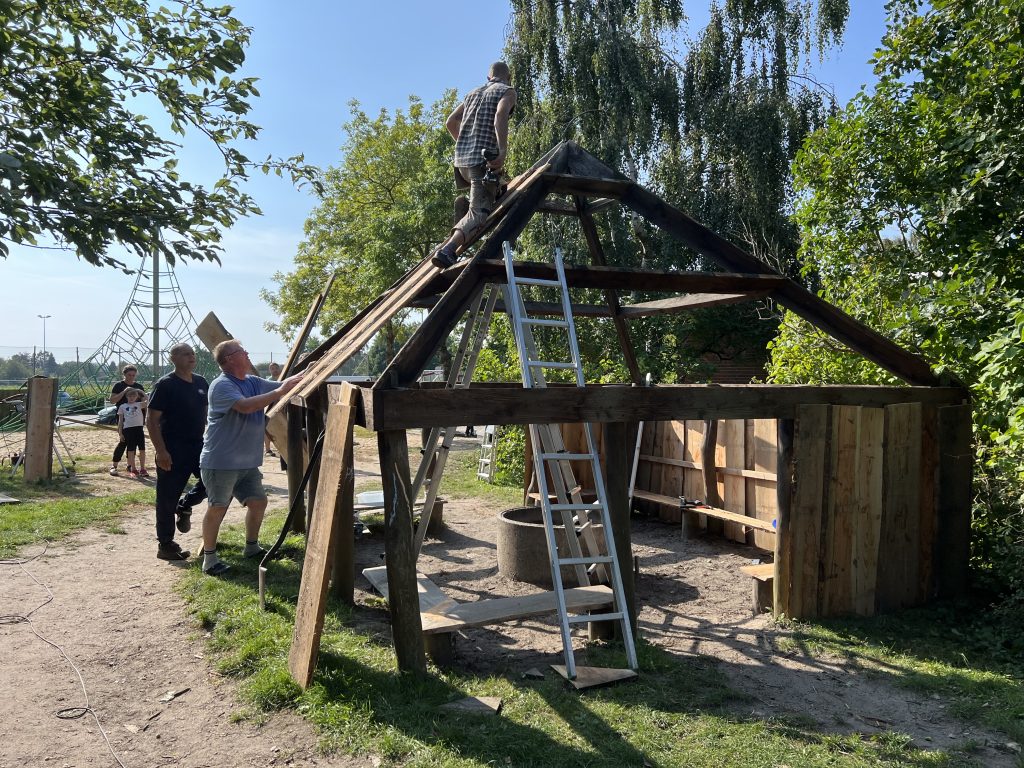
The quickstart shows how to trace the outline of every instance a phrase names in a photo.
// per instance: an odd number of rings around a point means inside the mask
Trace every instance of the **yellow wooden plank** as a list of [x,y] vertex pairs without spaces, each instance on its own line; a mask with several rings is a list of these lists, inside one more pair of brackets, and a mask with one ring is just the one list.
[[[723,421],[720,427],[720,440],[724,445],[724,462],[719,465],[734,469],[744,469],[745,454],[744,443],[745,421],[736,419]],[[746,483],[743,477],[726,473],[723,484],[723,505],[727,511],[734,513],[741,518],[746,516]],[[741,543],[747,543],[746,529],[732,522],[727,522],[725,528],[726,537]]]
[[826,449],[829,431],[829,405],[802,405],[797,407],[793,453],[795,467],[789,530],[791,546],[790,569],[790,585],[784,585],[788,598],[779,609],[792,618],[810,618],[817,615],[817,599],[821,559],[820,544],[820,530],[824,489],[826,481],[827,463]]
[[879,538],[883,505],[883,468],[884,410],[880,408],[862,408],[860,415],[860,431],[857,451],[858,467],[856,478],[856,514],[854,522],[853,551],[853,611],[859,615],[868,616],[875,612]]
[[857,511],[856,487],[858,434],[860,423],[860,408],[856,406],[835,406],[832,411],[832,436],[830,456],[828,504],[823,522],[824,532],[823,582],[819,591],[819,615],[830,616],[847,614],[853,611],[853,580],[851,570],[852,544],[854,532],[853,521]]
[[775,575],[775,563],[767,563],[765,564],[747,565],[741,566],[739,570],[743,573],[761,581],[767,581],[773,579]]
[[[442,613],[458,605],[457,601],[447,596],[425,575],[417,572],[417,581],[420,609],[422,613],[435,612]],[[388,598],[388,583],[386,565],[364,569],[362,573],[380,594],[386,599]]]
[[[778,517],[777,482],[777,422],[773,419],[754,419],[753,424],[752,447],[753,463],[753,472],[745,477],[752,481],[754,501],[752,514],[759,519],[770,523]],[[755,531],[754,545],[766,549],[774,547],[776,537],[770,537],[759,531]]]

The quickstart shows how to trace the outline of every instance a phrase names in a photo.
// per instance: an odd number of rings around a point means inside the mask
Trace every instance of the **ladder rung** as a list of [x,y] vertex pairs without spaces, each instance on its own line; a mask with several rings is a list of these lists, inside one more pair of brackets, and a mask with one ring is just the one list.
[[560,369],[575,369],[576,367],[575,363],[557,362],[536,360],[528,359],[527,364],[532,367],[538,367]]
[[543,286],[561,288],[562,284],[559,280],[554,280],[539,278],[526,278],[514,277],[514,283],[518,285],[528,285]]
[[521,321],[526,324],[549,327],[568,327],[568,323],[563,320],[532,318],[525,318]]
[[588,556],[564,558],[558,558],[558,564],[567,566],[572,565],[606,564],[614,561],[609,555],[598,555],[596,556]]
[[541,459],[545,461],[554,461],[573,460],[577,461],[588,460],[593,460],[596,458],[593,454],[587,453],[579,453],[557,452],[555,453],[541,453]]
[[624,615],[620,612],[612,612],[614,613],[594,614],[570,615],[566,617],[568,623],[585,623],[601,621],[622,620]]
[[601,510],[600,502],[594,502],[592,503],[579,503],[581,504],[570,503],[562,504],[558,503],[550,505],[551,512],[560,511],[582,511]]

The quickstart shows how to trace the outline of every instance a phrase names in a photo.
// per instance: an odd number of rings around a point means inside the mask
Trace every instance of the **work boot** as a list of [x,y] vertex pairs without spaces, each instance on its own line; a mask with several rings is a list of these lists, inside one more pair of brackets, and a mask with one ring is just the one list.
[[189,550],[183,550],[179,544],[173,540],[169,542],[159,542],[157,557],[160,559],[170,561],[182,561],[187,560],[190,554]]
[[456,257],[452,248],[449,245],[447,248],[439,249],[431,258],[431,263],[442,269],[445,269],[453,265],[456,261]]

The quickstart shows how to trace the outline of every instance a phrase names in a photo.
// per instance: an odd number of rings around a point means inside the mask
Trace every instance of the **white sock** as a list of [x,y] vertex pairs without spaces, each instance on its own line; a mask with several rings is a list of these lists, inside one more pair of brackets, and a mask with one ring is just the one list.
[[213,567],[219,560],[216,548],[212,550],[203,549],[203,570],[206,571]]

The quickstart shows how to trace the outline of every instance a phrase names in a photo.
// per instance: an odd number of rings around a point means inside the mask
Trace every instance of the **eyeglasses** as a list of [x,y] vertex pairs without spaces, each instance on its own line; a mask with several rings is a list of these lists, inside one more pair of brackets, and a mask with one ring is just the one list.
[[234,350],[233,352],[225,354],[225,358],[230,357],[239,353],[247,353],[245,349],[239,348],[241,349]]

